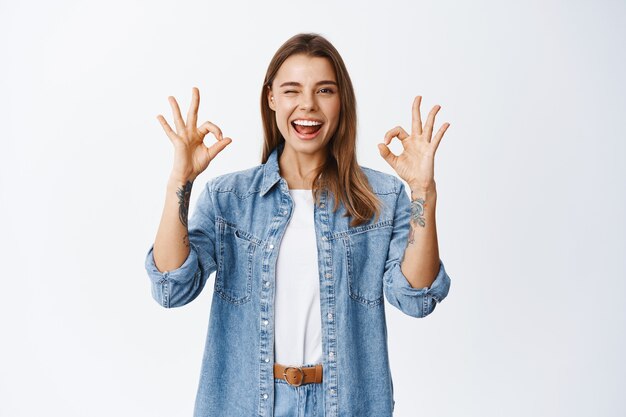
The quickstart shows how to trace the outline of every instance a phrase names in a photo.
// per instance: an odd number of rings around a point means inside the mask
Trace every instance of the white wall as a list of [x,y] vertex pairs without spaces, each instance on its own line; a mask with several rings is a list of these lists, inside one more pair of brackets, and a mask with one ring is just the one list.
[[0,316],[0,416],[184,416],[192,413],[213,286],[209,284],[199,298],[185,308],[165,310],[152,300],[143,261],[158,227],[174,150],[155,117],[160,113],[172,121],[167,95],[175,95],[186,113],[193,85],[201,89],[200,120],[212,120],[234,141],[197,181],[259,164],[262,136],[258,100],[265,70],[276,48],[297,32],[318,32],[333,42],[345,59],[356,89],[359,115],[359,163],[393,173],[375,147],[387,130],[399,124],[410,129],[412,97],[423,94],[422,115],[440,103],[436,128],[446,121],[452,123],[437,151],[435,173],[438,190],[437,225],[441,256],[452,279],[450,294],[429,318],[413,320],[386,304],[397,416],[624,416],[626,295],[625,145],[625,2],[616,1],[430,1],[365,3],[326,2],[62,1],[0,2],[0,253],[2,258]]

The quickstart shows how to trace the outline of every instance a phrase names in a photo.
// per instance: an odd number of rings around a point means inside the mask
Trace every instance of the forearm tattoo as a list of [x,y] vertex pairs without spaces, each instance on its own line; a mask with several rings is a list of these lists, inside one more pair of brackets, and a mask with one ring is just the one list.
[[186,227],[188,226],[188,216],[190,199],[190,195],[192,187],[192,181],[188,181],[184,186],[179,188],[176,193],[178,197],[179,209],[179,218],[182,224]]
[[418,198],[411,201],[411,219],[414,223],[418,223],[420,226],[425,227],[425,221],[423,216],[424,212],[425,200],[422,198]]
[[424,213],[425,201],[423,198],[417,198],[411,201],[411,217],[410,217],[412,225],[410,228],[409,240],[409,244],[414,244],[414,235],[415,225],[418,224],[422,227],[425,227],[425,220],[423,216]]

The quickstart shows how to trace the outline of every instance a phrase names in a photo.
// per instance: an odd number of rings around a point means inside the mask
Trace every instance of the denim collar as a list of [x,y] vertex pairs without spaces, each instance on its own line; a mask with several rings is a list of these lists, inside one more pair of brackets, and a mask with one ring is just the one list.
[[278,159],[284,147],[284,142],[280,142],[269,155],[267,160],[263,166],[263,178],[261,188],[260,195],[263,196],[281,179],[279,168]]

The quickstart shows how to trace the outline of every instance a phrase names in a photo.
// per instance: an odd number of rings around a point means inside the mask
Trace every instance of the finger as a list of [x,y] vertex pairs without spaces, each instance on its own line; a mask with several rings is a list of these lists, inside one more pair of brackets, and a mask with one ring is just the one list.
[[421,101],[422,97],[418,95],[414,100],[412,110],[412,135],[418,136],[422,134],[422,124],[420,110]]
[[381,156],[385,159],[390,166],[395,167],[398,156],[393,153],[385,144],[379,142],[378,147]]
[[435,136],[432,141],[434,148],[435,153],[445,133],[450,125],[451,124],[446,122],[439,130]]
[[198,88],[194,87],[192,89],[192,98],[190,107],[188,112],[187,119],[187,127],[192,129],[196,127],[197,119],[197,113],[199,106],[199,92]]
[[202,138],[208,134],[210,132],[214,134],[217,139],[222,140],[223,136],[221,129],[216,125],[210,122],[211,121],[206,121],[197,129],[200,133]]
[[182,118],[178,104],[173,96],[169,96],[168,99],[172,108],[172,110],[176,127],[179,134],[183,132],[185,128],[184,122]]
[[437,105],[436,104],[430,112],[425,125],[425,129],[424,135],[426,139],[426,141],[430,142],[430,139],[432,134],[435,118],[435,116],[442,106]]
[[176,133],[172,130],[170,126],[162,115],[158,115],[157,118],[159,121],[165,132],[172,142],[173,142],[178,139]]
[[222,139],[210,146],[210,147],[206,148],[209,155],[210,160],[211,160],[218,154],[227,146],[232,142],[231,138],[226,137]]
[[384,142],[387,146],[394,137],[398,137],[401,141],[409,137],[408,133],[401,127],[400,126],[396,126],[396,127],[390,130],[385,134],[384,138]]

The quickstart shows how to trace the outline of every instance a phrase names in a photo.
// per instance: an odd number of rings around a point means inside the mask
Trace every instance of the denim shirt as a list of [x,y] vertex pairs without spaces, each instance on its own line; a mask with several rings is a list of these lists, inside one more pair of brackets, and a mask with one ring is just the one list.
[[[276,264],[280,244],[294,207],[286,182],[279,172],[278,158],[284,146],[282,142],[271,154],[265,163],[251,168],[214,177],[201,189],[196,207],[188,222],[190,253],[178,269],[160,272],[155,265],[152,244],[145,258],[145,266],[150,280],[152,297],[164,308],[184,306],[200,295],[211,273],[216,272],[208,329],[193,417],[223,416],[228,417],[273,416],[274,375],[274,292]],[[314,221],[317,243],[322,325],[323,383],[325,417],[379,417],[391,416],[394,408],[393,383],[389,365],[384,295],[389,303],[406,314],[418,318],[428,316],[448,294],[450,281],[442,262],[435,280],[430,287],[412,288],[400,269],[409,235],[410,201],[403,182],[395,176],[361,166],[378,198],[384,203],[380,219],[351,228],[343,205],[333,214],[333,195],[323,191],[319,205],[314,207]]]

